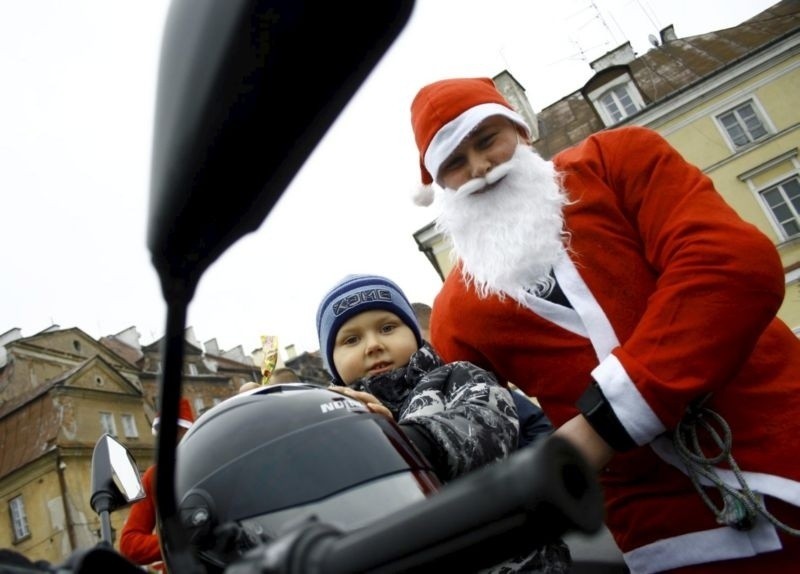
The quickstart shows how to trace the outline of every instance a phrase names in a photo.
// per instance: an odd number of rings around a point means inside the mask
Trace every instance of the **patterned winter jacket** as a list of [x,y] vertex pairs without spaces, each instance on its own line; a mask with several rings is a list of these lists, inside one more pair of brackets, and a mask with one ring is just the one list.
[[[412,441],[423,451],[443,482],[505,457],[517,448],[519,423],[515,403],[510,392],[498,383],[493,374],[464,361],[445,364],[427,342],[412,356],[407,367],[372,377],[364,377],[349,386],[355,390],[371,393],[387,407]],[[561,574],[568,572],[571,564],[570,551],[562,541],[536,546],[530,551],[482,572],[486,574],[528,573]]]
[[349,386],[356,390],[371,393],[387,407],[399,424],[430,461],[441,481],[447,481],[491,462],[504,458],[517,447],[518,435],[517,411],[509,391],[500,385],[494,375],[467,362],[445,363],[426,342],[411,358],[409,364],[405,367],[372,377],[364,377]]

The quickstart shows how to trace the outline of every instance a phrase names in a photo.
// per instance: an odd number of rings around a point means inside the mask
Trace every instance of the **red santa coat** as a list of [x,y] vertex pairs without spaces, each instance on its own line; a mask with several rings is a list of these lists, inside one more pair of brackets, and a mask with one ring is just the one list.
[[162,556],[158,537],[155,532],[156,520],[155,491],[155,465],[150,465],[142,476],[142,482],[145,493],[145,498],[135,502],[131,507],[128,517],[122,529],[120,540],[120,553],[136,564],[143,565],[148,565],[157,570],[163,570]]
[[[639,448],[617,454],[601,475],[606,500],[607,523],[633,572],[645,572],[754,555],[782,547],[774,526],[762,519],[753,530],[743,532],[719,525],[691,484],[664,433],[675,429],[690,402],[711,393],[707,406],[724,416],[733,431],[733,453],[752,489],[789,504],[767,501],[789,511],[789,526],[800,526],[800,340],[775,316],[784,296],[784,274],[774,245],[752,225],[744,221],[727,205],[701,170],[689,164],[655,132],[641,128],[624,128],[596,134],[553,158],[572,202],[565,210],[570,250],[555,267],[555,275],[573,309],[531,296],[525,301],[494,297],[482,300],[464,282],[458,268],[451,272],[433,306],[431,333],[433,345],[446,361],[467,360],[493,371],[537,398],[556,427],[578,413],[575,404],[594,377],[615,413]],[[719,476],[734,485],[732,472],[723,468]]]

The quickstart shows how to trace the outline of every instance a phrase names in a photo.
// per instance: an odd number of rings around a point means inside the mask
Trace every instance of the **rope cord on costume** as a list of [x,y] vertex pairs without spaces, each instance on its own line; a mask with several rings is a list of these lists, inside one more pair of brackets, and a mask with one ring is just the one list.
[[[726,420],[718,413],[703,406],[709,395],[696,404],[690,406],[673,435],[673,444],[687,468],[689,476],[695,488],[707,506],[715,515],[718,523],[732,527],[738,530],[750,530],[755,524],[757,514],[761,515],[776,527],[791,535],[800,536],[800,529],[793,528],[780,521],[765,508],[762,497],[751,490],[732,454],[732,432]],[[725,484],[714,471],[712,465],[727,461],[741,488],[737,489]],[[699,443],[698,425],[705,430],[720,450],[717,456],[707,458]],[[704,490],[700,482],[700,476],[708,479],[720,492],[724,504],[723,508],[718,508]],[[720,429],[722,434],[713,426],[714,422]]]

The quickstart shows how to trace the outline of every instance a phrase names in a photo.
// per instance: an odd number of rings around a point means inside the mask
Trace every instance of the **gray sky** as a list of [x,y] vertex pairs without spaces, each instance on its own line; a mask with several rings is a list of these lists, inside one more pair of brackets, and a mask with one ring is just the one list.
[[[569,0],[546,4],[530,0],[419,0],[408,26],[327,134],[259,230],[243,238],[204,274],[190,308],[188,322],[201,342],[215,337],[222,350],[242,345],[246,353],[260,346],[260,335],[278,335],[281,348],[294,343],[299,351],[317,350],[314,316],[318,301],[330,285],[348,273],[380,273],[397,280],[411,299],[431,303],[441,281],[413,240],[413,233],[435,218],[434,208],[417,208],[409,198],[420,182],[408,110],[413,96],[423,84],[446,77],[495,75],[507,68],[523,86],[535,112],[579,88],[592,76],[588,63],[627,40],[638,54],[649,49],[648,36],[671,24],[679,38],[734,26],[776,2],[765,0]],[[0,294],[0,334],[18,326],[27,337],[53,324],[80,328],[96,338],[137,326],[143,345],[163,336],[166,310],[145,243],[151,143],[158,56],[168,1],[129,2],[106,0],[0,0],[0,239],[2,243]]]

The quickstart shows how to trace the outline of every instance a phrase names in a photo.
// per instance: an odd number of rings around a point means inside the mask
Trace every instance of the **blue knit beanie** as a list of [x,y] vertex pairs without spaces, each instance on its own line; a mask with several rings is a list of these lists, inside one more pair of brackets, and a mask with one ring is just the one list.
[[355,315],[372,310],[386,310],[395,314],[413,331],[419,348],[423,342],[419,325],[412,307],[402,290],[393,281],[381,276],[360,274],[347,276],[329,290],[322,300],[317,311],[316,319],[320,350],[325,366],[337,381],[341,379],[335,367],[333,359],[333,352],[336,335],[343,324]]

